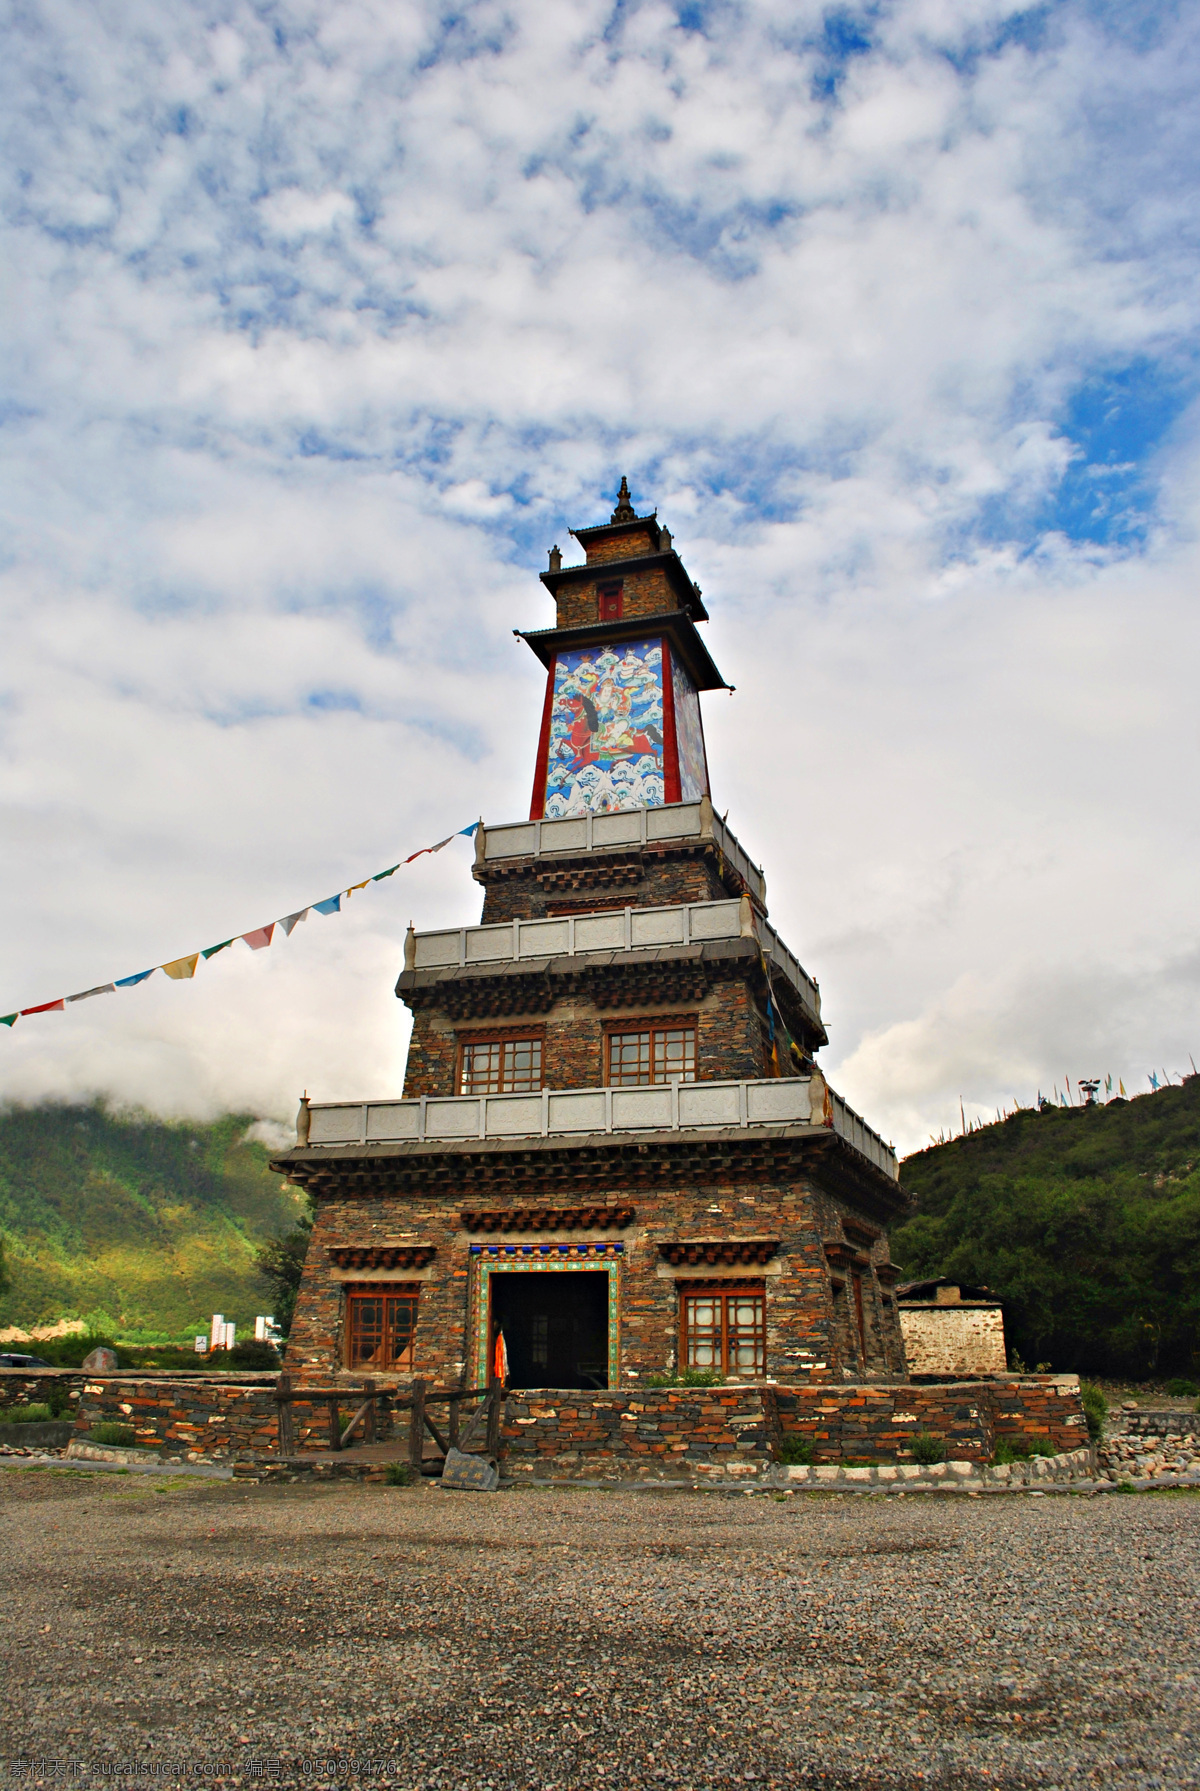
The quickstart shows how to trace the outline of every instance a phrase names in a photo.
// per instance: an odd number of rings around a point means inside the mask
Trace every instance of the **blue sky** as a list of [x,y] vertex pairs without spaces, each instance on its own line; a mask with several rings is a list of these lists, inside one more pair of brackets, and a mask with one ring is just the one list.
[[[0,435],[7,509],[0,558],[0,817],[11,874],[1,894],[7,1002],[22,1006],[266,918],[479,814],[519,815],[527,796],[538,703],[538,669],[510,631],[550,620],[537,575],[550,544],[605,513],[621,473],[669,525],[710,606],[712,648],[739,696],[706,701],[720,806],[769,871],[776,919],[826,990],[832,1076],[882,1129],[911,1144],[972,1100],[983,1110],[1068,1074],[1182,1064],[1195,1045],[1191,902],[1197,842],[1173,790],[1193,775],[1198,134],[1196,15],[1187,8],[919,0],[876,5],[274,5],[51,2],[8,26],[0,169],[6,332]],[[0,1096],[100,1093],[169,1110],[286,1112],[298,1086],[354,1096],[397,1086],[406,1031],[389,989],[405,921],[474,918],[478,891],[446,854],[324,932],[300,929],[285,953],[227,954],[206,980],[16,1030],[1,1042]]]

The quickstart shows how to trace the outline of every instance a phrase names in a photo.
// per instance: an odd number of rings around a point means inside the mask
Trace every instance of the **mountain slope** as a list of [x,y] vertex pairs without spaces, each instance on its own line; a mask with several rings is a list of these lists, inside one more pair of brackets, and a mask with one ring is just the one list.
[[264,1305],[266,1290],[253,1269],[253,1247],[264,1238],[294,1225],[303,1201],[268,1170],[269,1150],[245,1138],[250,1119],[230,1115],[210,1125],[162,1122],[143,1115],[114,1115],[100,1106],[42,1106],[0,1111],[0,1215],[10,1286],[0,1301],[0,1323],[25,1326],[96,1314],[101,1329],[181,1335],[219,1309],[244,1327]]
[[1003,1299],[1009,1343],[1029,1362],[1047,1359],[1055,1370],[1138,1375],[1195,1372],[1200,1348],[1200,1076],[1180,1086],[1106,1106],[1023,1111],[998,1124],[911,1156],[902,1164],[901,1182],[914,1204],[913,1216],[892,1230],[893,1258],[908,1277],[942,1274],[989,1287]]

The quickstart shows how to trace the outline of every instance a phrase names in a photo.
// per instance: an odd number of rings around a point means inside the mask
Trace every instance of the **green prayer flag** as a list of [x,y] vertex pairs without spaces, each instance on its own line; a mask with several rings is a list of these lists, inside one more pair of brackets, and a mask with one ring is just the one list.
[[221,951],[230,947],[233,941],[230,939],[211,947],[203,949],[202,955],[206,961]]
[[11,1028],[15,1023],[19,1013],[15,1012],[5,1016],[0,1016],[0,1023]]

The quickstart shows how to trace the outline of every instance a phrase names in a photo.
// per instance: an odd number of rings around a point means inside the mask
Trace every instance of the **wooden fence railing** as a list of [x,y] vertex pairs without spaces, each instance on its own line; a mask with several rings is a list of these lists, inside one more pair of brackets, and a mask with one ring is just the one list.
[[[291,1408],[295,1403],[324,1404],[328,1407],[328,1448],[338,1453],[359,1430],[364,1444],[376,1441],[378,1412],[409,1410],[409,1463],[416,1472],[422,1472],[426,1432],[431,1436],[444,1459],[451,1447],[465,1450],[483,1418],[486,1422],[485,1451],[490,1457],[498,1454],[504,1388],[495,1380],[487,1389],[431,1388],[422,1380],[413,1381],[407,1394],[377,1387],[373,1380],[365,1380],[361,1387],[309,1388],[294,1386],[289,1373],[280,1374],[274,1396],[279,1405],[278,1434],[279,1455],[287,1457],[295,1453],[295,1425]],[[445,1435],[428,1414],[429,1405],[448,1405]],[[341,1424],[341,1407],[352,1400],[362,1400],[344,1430]],[[483,1402],[463,1429],[461,1408],[466,1402]]]

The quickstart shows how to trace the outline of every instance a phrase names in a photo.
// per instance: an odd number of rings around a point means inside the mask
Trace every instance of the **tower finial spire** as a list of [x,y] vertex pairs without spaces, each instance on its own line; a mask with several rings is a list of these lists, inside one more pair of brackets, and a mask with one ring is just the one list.
[[615,523],[634,520],[636,516],[632,503],[628,485],[627,479],[623,474],[616,506],[612,514],[611,521]]

